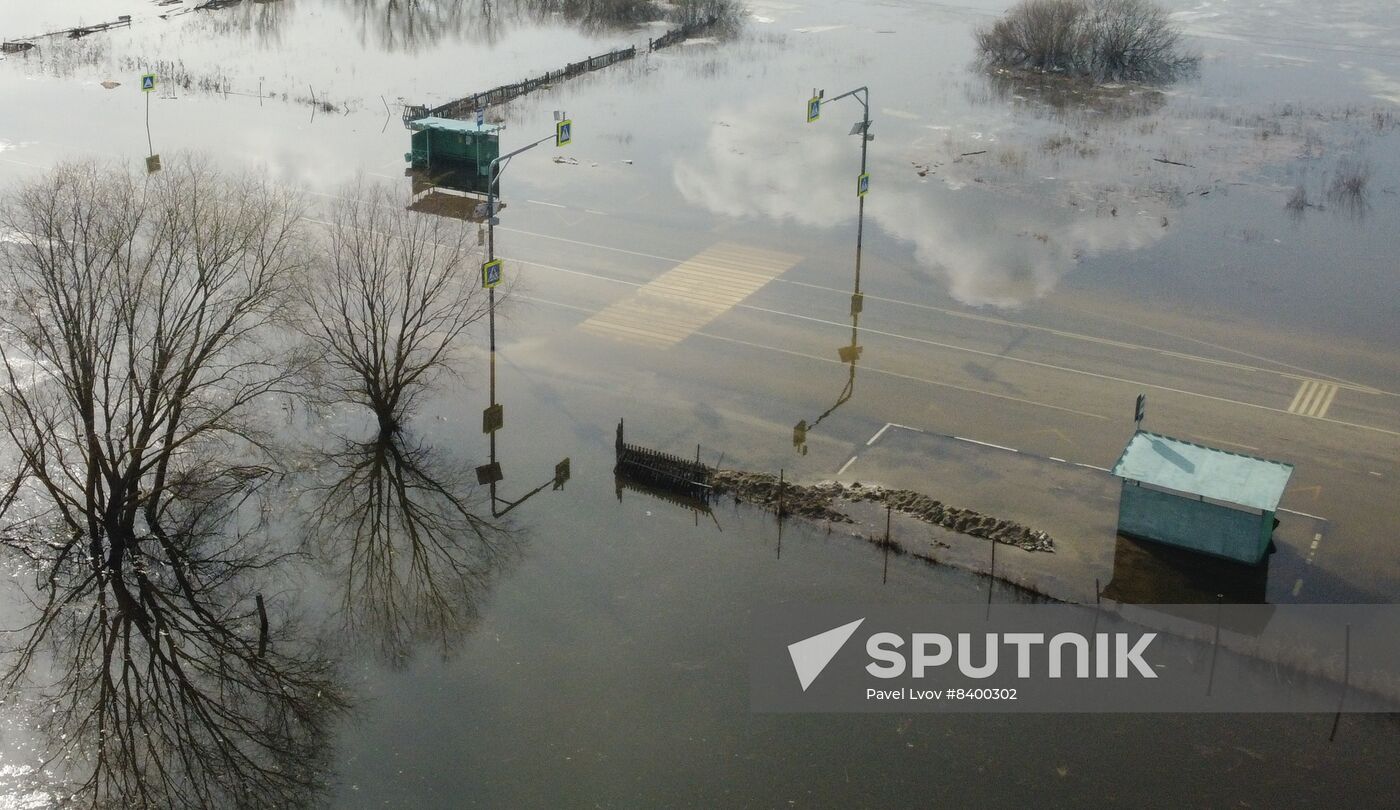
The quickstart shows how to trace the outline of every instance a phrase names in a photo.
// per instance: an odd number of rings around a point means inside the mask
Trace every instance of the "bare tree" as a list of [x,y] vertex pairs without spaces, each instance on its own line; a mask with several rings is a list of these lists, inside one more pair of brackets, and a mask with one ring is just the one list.
[[66,762],[75,775],[76,792],[96,806],[207,806],[231,799],[238,806],[281,806],[286,795],[310,792],[324,714],[338,705],[323,660],[304,661],[270,644],[273,635],[263,604],[244,579],[279,559],[256,544],[258,494],[273,477],[276,454],[260,417],[267,394],[300,388],[294,383],[313,355],[297,351],[289,324],[302,268],[297,199],[256,176],[225,177],[193,157],[176,157],[154,178],[95,163],[68,164],[15,191],[0,208],[0,226],[13,234],[2,246],[11,275],[1,318],[0,435],[8,439],[16,458],[3,543],[34,564],[36,620],[20,630],[3,683],[10,690],[25,689],[32,665],[51,667],[60,678],[35,690],[53,703],[54,762]]
[[375,643],[386,660],[397,665],[406,660],[412,644],[435,642],[445,655],[477,618],[479,602],[501,567],[511,559],[516,543],[511,533],[479,516],[470,467],[445,461],[429,447],[407,442],[400,433],[361,444],[351,444],[329,457],[324,480],[307,493],[314,498],[309,531],[333,577],[342,584],[341,617],[350,637]]
[[977,31],[977,45],[983,61],[992,67],[1044,71],[1087,77],[1097,81],[1169,81],[1197,67],[1200,56],[1183,52],[1180,31],[1171,21],[1166,11],[1151,0],[1024,0],[991,25]]
[[319,344],[330,369],[328,385],[340,397],[366,406],[374,414],[381,438],[397,432],[412,413],[418,397],[449,369],[449,352],[472,323],[487,315],[487,299],[476,280],[472,232],[460,221],[408,212],[389,187],[361,184],[346,190],[332,215],[328,247],[316,278],[308,288],[307,299],[311,315],[310,336]]

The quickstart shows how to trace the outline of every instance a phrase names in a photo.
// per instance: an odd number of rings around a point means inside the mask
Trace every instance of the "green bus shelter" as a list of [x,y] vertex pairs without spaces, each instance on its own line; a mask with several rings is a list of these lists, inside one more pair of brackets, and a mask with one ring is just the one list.
[[426,117],[411,121],[408,126],[411,131],[411,151],[404,156],[412,168],[443,179],[443,184],[460,190],[486,194],[490,163],[499,156],[499,125],[435,117]]
[[1272,538],[1277,508],[1293,470],[1293,465],[1235,453],[1140,430],[1133,435],[1111,472],[1122,480],[1118,524],[1119,533],[1250,564],[1258,564],[1267,553]]

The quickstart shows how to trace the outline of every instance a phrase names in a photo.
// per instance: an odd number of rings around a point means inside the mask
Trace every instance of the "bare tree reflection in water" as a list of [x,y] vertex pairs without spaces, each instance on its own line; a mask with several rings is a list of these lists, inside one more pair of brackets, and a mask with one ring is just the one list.
[[[985,75],[987,89],[991,98],[1002,103],[1010,102],[1036,112],[1042,112],[1055,119],[1070,122],[1120,121],[1156,113],[1164,107],[1168,97],[1164,92],[1150,86],[1129,84],[1099,85],[1087,80],[1053,74],[1049,75],[1026,71],[991,69]],[[974,104],[980,99],[970,98]]]
[[331,455],[311,496],[315,499],[310,527],[313,544],[344,586],[341,611],[352,634],[376,637],[385,657],[399,662],[415,642],[432,639],[446,648],[473,621],[477,595],[508,554],[507,532],[477,515],[470,465],[449,462],[408,436],[406,426],[421,398],[444,376],[454,373],[451,357],[471,325],[487,314],[487,298],[476,277],[475,231],[461,220],[412,213],[389,186],[357,184],[343,191],[332,215],[320,273],[307,288],[313,338],[323,349],[327,391],[333,399],[362,406],[372,419],[374,436],[367,441],[351,440]]
[[449,462],[424,445],[410,443],[397,435],[349,446],[329,458],[325,471],[329,480],[309,492],[319,503],[312,512],[310,536],[341,590],[339,613],[350,636],[375,642],[385,660],[398,665],[406,661],[413,647],[423,642],[438,645],[444,657],[476,620],[480,597],[516,548],[514,535],[478,516],[479,501],[469,465]]
[[628,28],[663,19],[682,25],[692,25],[704,19],[717,19],[720,34],[736,32],[742,19],[743,5],[735,0],[683,0],[667,8],[648,0],[474,0],[352,0],[358,16],[362,44],[373,42],[386,50],[413,52],[449,38],[458,38],[494,44],[514,25],[542,25],[558,19],[589,33]]
[[296,387],[312,356],[289,339],[281,352],[268,356],[268,337],[288,328],[293,289],[304,263],[298,248],[298,199],[255,176],[226,177],[192,158],[176,157],[154,178],[95,164],[65,165],[13,192],[0,214],[11,236],[2,246],[11,275],[0,323],[6,330],[0,428],[17,460],[2,542],[36,573],[29,599],[36,617],[9,635],[3,681],[7,694],[33,698],[42,708],[36,719],[48,743],[40,773],[51,767],[76,805],[135,807],[283,807],[308,800],[320,789],[328,725],[344,706],[328,659],[300,638],[295,622],[270,616],[260,589],[284,555],[262,540],[263,492],[276,478],[276,438],[263,428],[267,395]]

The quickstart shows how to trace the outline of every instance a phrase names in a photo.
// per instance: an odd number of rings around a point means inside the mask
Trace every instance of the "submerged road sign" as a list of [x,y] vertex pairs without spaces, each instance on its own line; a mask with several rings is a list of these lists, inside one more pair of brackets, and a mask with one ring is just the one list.
[[820,116],[821,98],[818,96],[813,96],[807,103],[807,114],[806,121],[810,123],[818,120]]
[[864,173],[858,176],[858,186],[857,190],[858,196],[863,197],[868,193],[870,184],[870,176],[868,173]]
[[142,75],[141,80],[141,88],[143,92],[153,92],[156,86],[156,74],[152,73]]
[[500,284],[502,277],[502,260],[497,259],[484,263],[481,270],[482,276],[482,288],[490,289]]
[[556,146],[563,146],[571,143],[571,120],[566,119],[556,122]]

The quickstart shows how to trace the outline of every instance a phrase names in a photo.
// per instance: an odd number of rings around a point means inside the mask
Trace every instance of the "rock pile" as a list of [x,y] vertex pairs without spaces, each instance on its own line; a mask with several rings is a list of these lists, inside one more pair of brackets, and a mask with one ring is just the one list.
[[[1030,551],[1054,552],[1054,540],[1047,534],[1012,521],[1003,520],[972,510],[949,506],[926,495],[909,490],[895,490],[856,483],[847,486],[837,482],[825,482],[807,486],[787,483],[782,486],[782,514],[845,523],[854,521],[837,507],[839,501],[882,503],[924,522],[964,534],[1015,546]],[[771,474],[716,470],[710,481],[716,494],[729,494],[740,502],[752,502],[777,511],[779,503],[779,480]]]

